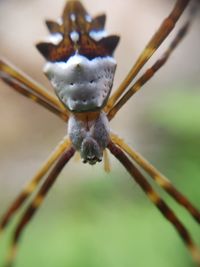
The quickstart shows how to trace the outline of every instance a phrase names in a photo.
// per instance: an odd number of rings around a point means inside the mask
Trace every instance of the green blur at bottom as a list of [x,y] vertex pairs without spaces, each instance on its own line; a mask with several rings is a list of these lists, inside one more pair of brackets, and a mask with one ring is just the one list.
[[[57,192],[51,192],[53,196],[49,198],[36,215],[25,231],[21,240],[15,267],[33,267],[37,266],[48,267],[120,267],[124,266],[129,267],[135,266],[146,267],[156,266],[163,267],[184,267],[195,266],[192,262],[189,254],[177,234],[172,227],[148,201],[144,195],[139,193],[139,188],[126,178],[124,182],[114,177],[109,178],[107,176],[97,180],[81,181],[77,188],[76,186],[73,192],[68,192],[66,196],[61,194],[54,196]],[[178,209],[178,213],[192,231],[193,235],[200,237],[198,228],[182,209]],[[0,259],[0,266],[4,266],[2,264],[6,248],[1,246]],[[3,238],[5,245],[11,231],[12,225]],[[54,203],[54,197],[58,203]],[[140,200],[143,195],[144,199]]]

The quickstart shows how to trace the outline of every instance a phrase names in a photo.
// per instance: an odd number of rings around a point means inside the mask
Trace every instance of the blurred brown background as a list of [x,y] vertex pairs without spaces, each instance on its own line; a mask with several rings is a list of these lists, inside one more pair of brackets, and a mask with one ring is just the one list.
[[[200,21],[198,16],[189,33],[167,63],[141,91],[137,93],[119,113],[112,123],[112,129],[159,167],[167,174],[171,174],[167,162],[159,160],[161,151],[168,151],[167,157],[174,158],[173,150],[169,151],[177,140],[169,138],[167,128],[155,120],[150,114],[152,109],[159,105],[159,107],[166,106],[170,109],[170,99],[181,92],[190,93],[194,98],[188,98],[183,107],[184,114],[189,114],[189,118],[194,116],[190,113],[193,99],[200,101],[200,55],[199,51],[200,43]],[[0,150],[0,215],[23,185],[37,169],[66,132],[66,125],[50,112],[14,92],[0,81]],[[44,23],[44,19],[56,19],[61,14],[65,1],[57,1],[37,0],[33,1],[21,0],[0,0],[0,55],[6,58],[39,82],[46,86],[48,90],[52,90],[42,71],[44,60],[33,46],[48,34]],[[112,1],[104,0],[98,1],[84,0],[83,3],[92,15],[105,12],[107,16],[106,30],[110,33],[115,33],[121,35],[121,42],[115,54],[118,64],[114,88],[118,86],[131,67],[133,63],[161,22],[169,13],[175,1],[153,0],[126,0],[126,2],[118,0]],[[73,160],[65,169],[63,176],[60,180],[50,201],[49,212],[53,215],[56,209],[52,208],[53,203],[59,207],[60,203],[55,204],[56,197],[60,193],[65,195],[64,187],[69,191],[73,188],[89,180],[104,177],[102,166],[89,167],[81,164],[77,165]],[[175,30],[147,65],[148,66],[158,58],[167,46],[174,35]],[[118,175],[122,178],[126,177],[125,184],[129,176],[119,167],[117,161],[112,161],[114,177],[119,169]],[[200,164],[199,155],[199,147],[195,145],[193,149],[196,149],[195,154]],[[183,164],[177,165],[177,173],[181,172]],[[183,16],[177,26],[182,24],[186,16]],[[196,189],[196,195],[200,196],[200,191]],[[141,199],[146,201],[145,196],[141,195]],[[197,127],[198,121],[191,126]],[[193,183],[192,175],[189,182]],[[139,189],[134,187],[136,194]],[[131,183],[124,190],[125,195],[128,187]],[[200,201],[196,204],[200,207]],[[183,120],[180,112],[179,117]],[[179,100],[177,96],[177,106]],[[93,264],[93,266],[102,266]]]

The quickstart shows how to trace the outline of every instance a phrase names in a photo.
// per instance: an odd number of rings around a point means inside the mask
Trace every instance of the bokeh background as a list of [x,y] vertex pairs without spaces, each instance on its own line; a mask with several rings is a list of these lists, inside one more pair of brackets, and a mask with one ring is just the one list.
[[[64,170],[39,211],[24,233],[15,267],[39,266],[57,267],[119,267],[123,266],[186,267],[195,266],[182,242],[173,228],[149,201],[116,160],[111,157],[112,171],[109,175],[104,173],[102,164],[93,167],[72,161]],[[200,67],[200,20],[198,16],[188,35],[174,53],[168,62],[141,91],[136,94],[120,112],[111,124],[112,129],[122,137],[133,147],[139,151],[171,180],[194,204],[200,208]],[[55,146],[66,133],[66,125],[54,115],[43,108],[12,91],[9,87],[0,82],[0,214],[1,216],[23,186],[32,176]],[[48,34],[43,22],[45,18],[56,19],[61,14],[65,1],[33,0],[0,0],[0,54],[52,91],[51,87],[42,72],[44,61],[33,45]],[[119,0],[84,0],[83,2],[92,15],[104,12],[107,14],[107,32],[120,34],[121,41],[115,55],[118,62],[118,67],[114,87],[117,87],[163,19],[170,11],[175,1],[153,0],[126,0],[126,2]],[[187,213],[165,194],[157,188],[187,226],[196,241],[200,246],[200,229]],[[19,216],[17,216],[0,240],[0,267],[2,265],[11,236]],[[147,65],[153,63],[162,53],[174,35],[174,31]],[[184,22],[184,15],[177,26]]]

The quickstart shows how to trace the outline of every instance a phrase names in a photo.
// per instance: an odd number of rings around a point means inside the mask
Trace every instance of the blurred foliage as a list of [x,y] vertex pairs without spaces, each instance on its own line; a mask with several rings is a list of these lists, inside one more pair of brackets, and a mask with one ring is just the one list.
[[[39,212],[24,234],[17,259],[16,267],[33,267],[38,266],[47,267],[64,267],[68,266],[79,267],[119,267],[123,266],[130,267],[136,266],[143,267],[149,266],[164,267],[184,267],[195,266],[182,242],[172,227],[146,199],[128,176],[124,179],[124,172],[120,166],[108,176],[100,172],[96,172],[97,177],[86,180],[80,180],[68,188],[54,188]],[[199,193],[199,175],[200,171],[199,142],[200,126],[199,121],[200,107],[198,101],[200,96],[183,90],[168,95],[161,104],[161,102],[154,104],[146,119],[153,126],[149,128],[149,135],[157,142],[156,135],[160,134],[163,138],[156,145],[160,147],[159,159],[156,159],[167,175],[173,178],[173,182],[200,208]],[[200,233],[199,228],[186,212],[164,194],[165,198],[180,216],[191,232],[196,242],[200,244]],[[14,221],[1,240],[0,251],[0,266],[2,266],[3,259],[8,245],[11,233],[16,222]]]
[[157,103],[151,110],[151,115],[154,125],[158,126],[157,130],[153,134],[162,136],[162,145],[157,138],[157,141],[162,153],[160,159],[162,166],[170,166],[167,171],[169,176],[176,177],[176,182],[179,183],[183,191],[187,192],[191,190],[192,198],[196,200],[200,207],[199,192],[198,186],[199,188],[200,158],[200,125],[199,121],[200,115],[200,107],[199,103],[200,95],[198,88],[191,88],[187,90],[182,86],[180,90],[170,90],[171,93],[165,96],[163,101]]
[[172,137],[182,141],[191,139],[191,145],[195,143],[200,142],[199,135],[200,137],[200,125],[199,121],[200,115],[200,109],[199,102],[200,96],[199,89],[190,88],[190,90],[185,89],[181,87],[181,90],[176,90],[170,89],[171,93],[165,96],[163,101],[158,102],[155,107],[155,108],[151,110],[151,113],[155,123],[161,127],[165,128]]

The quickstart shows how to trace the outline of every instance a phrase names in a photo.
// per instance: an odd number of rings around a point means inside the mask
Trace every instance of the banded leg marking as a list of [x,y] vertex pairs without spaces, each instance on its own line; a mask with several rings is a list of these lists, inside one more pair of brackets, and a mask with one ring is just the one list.
[[176,23],[180,17],[190,1],[191,0],[177,0],[177,1],[172,11],[168,17],[163,21],[160,27],[157,31],[153,36],[143,51],[130,71],[127,76],[116,91],[113,94],[110,98],[105,108],[105,112],[107,112],[111,109],[112,109],[115,104],[125,91],[135,77],[139,72],[144,65],[150,58],[170,33],[173,29],[175,27]]
[[191,14],[188,20],[178,32],[168,48],[162,56],[162,57],[155,62],[152,67],[149,68],[128,90],[114,106],[109,110],[108,115],[109,120],[111,120],[121,108],[136,92],[140,90],[143,85],[150,80],[153,76],[167,61],[171,55],[174,50],[184,37],[186,35],[194,17],[194,12],[191,12]]
[[31,219],[35,213],[41,205],[45,197],[53,185],[57,178],[59,174],[67,163],[71,159],[75,152],[75,148],[71,147],[69,149],[62,154],[53,168],[36,196],[26,210],[18,224],[16,229],[14,235],[11,246],[11,248],[8,255],[7,260],[5,267],[12,267],[16,256],[18,243],[21,235],[24,229]]
[[38,103],[51,111],[56,114],[60,116],[65,122],[68,118],[68,112],[58,99],[52,94],[25,74],[18,70],[9,63],[6,61],[0,58],[0,79],[2,79],[5,83],[9,85],[18,92]]
[[167,192],[170,196],[187,210],[193,217],[199,224],[200,222],[200,211],[196,208],[194,206],[183,194],[179,192],[169,180],[162,174],[152,165],[137,152],[128,146],[123,140],[116,135],[112,133],[111,136],[111,140],[127,153],[134,161],[146,171],[155,182]]
[[194,261],[200,266],[200,253],[199,249],[193,241],[188,231],[182,223],[171,209],[157,193],[151,186],[146,179],[142,174],[134,165],[126,155],[121,148],[117,147],[112,141],[108,146],[108,148],[113,155],[117,158],[126,169],[132,177],[138,184],[147,196],[152,203],[156,206],[163,215],[175,228],[181,238],[188,249]]
[[54,163],[60,156],[70,145],[71,144],[67,136],[58,145],[45,162],[40,169],[33,178],[27,185],[20,194],[15,200],[6,213],[5,213],[0,222],[0,234],[3,231],[15,213],[23,204],[29,196],[33,193],[45,174],[47,173],[50,168]]

